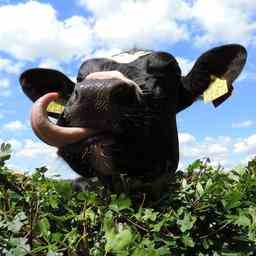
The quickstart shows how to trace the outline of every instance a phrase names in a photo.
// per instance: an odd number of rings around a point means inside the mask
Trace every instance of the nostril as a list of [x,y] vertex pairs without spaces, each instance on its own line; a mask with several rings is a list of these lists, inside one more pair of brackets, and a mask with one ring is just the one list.
[[117,85],[115,85],[111,91],[111,102],[115,103],[113,104],[126,105],[130,105],[135,103],[139,100],[138,99],[136,92],[136,89],[134,85],[133,84],[125,83],[122,82]]

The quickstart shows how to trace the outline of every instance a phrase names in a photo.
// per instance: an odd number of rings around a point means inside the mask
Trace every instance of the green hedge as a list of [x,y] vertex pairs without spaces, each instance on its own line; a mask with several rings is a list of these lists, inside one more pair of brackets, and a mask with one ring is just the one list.
[[256,159],[249,162],[247,166],[225,172],[220,168],[213,168],[208,161],[196,161],[188,167],[186,172],[177,172],[175,184],[165,200],[164,207],[154,209],[145,207],[146,199],[135,206],[131,200],[124,195],[119,195],[89,192],[74,192],[70,183],[61,181],[52,180],[45,177],[46,167],[40,168],[31,176],[14,175],[5,165],[5,161],[10,158],[10,146],[2,144],[0,152],[0,255],[16,256],[33,255],[45,255],[49,256],[60,255],[124,255],[140,256],[179,255],[256,255]]

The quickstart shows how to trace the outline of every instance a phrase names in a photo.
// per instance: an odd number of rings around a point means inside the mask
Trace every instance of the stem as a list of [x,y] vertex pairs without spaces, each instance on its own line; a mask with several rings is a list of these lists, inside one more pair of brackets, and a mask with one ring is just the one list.
[[38,198],[35,190],[33,185],[32,194],[32,198],[30,206],[30,231],[28,241],[31,248],[32,250],[33,248],[33,241],[34,237],[33,226],[37,219],[39,208]]
[[148,233],[150,232],[148,229],[134,222],[128,218],[126,216],[126,220],[133,225],[142,230]]
[[141,209],[144,205],[145,200],[146,196],[145,193],[143,193],[143,199],[141,204],[140,207]]
[[218,229],[212,232],[211,233],[200,237],[200,239],[204,239],[216,234],[220,231],[224,229],[228,224],[229,226],[229,223],[227,223],[225,224]]

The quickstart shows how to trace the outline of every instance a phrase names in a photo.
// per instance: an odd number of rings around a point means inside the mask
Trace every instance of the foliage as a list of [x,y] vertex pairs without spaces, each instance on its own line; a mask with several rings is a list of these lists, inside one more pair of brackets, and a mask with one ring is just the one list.
[[256,251],[256,159],[252,160],[247,166],[234,169],[226,173],[220,168],[213,168],[208,161],[197,160],[187,168],[187,172],[177,172],[175,190],[169,193],[162,205],[153,209],[145,207],[146,197],[136,208],[132,201],[124,195],[118,195],[90,192],[74,192],[69,182],[52,180],[45,177],[46,167],[39,168],[32,176],[15,175],[5,166],[5,162],[10,156],[10,146],[2,145],[0,152],[0,255],[14,256],[37,255],[57,256],[66,255],[91,255],[95,256],[106,255],[134,256],[181,255],[255,255]]

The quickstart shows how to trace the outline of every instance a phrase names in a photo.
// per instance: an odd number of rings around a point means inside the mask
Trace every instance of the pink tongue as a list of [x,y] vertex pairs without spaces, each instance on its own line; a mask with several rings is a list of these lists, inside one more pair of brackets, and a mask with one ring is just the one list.
[[49,121],[46,109],[50,103],[55,100],[59,97],[58,93],[53,92],[45,94],[41,97],[33,104],[31,114],[31,125],[36,135],[43,141],[49,145],[57,147],[62,147],[68,144],[71,144],[90,137],[96,132],[89,128],[71,127],[64,127],[56,125]]

